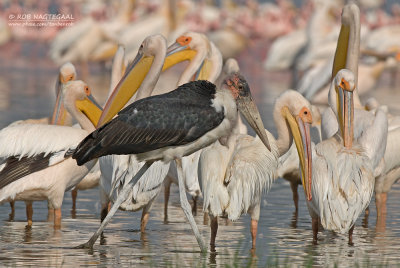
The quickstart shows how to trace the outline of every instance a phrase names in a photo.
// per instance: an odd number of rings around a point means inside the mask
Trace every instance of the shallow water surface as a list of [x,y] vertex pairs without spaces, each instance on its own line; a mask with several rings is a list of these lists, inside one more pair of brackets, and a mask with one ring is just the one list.
[[[191,230],[180,207],[177,187],[172,186],[169,210],[169,224],[163,223],[163,194],[159,195],[154,204],[145,235],[140,234],[140,212],[133,213],[118,211],[105,231],[105,235],[100,245],[97,241],[93,251],[71,248],[87,241],[99,225],[100,207],[98,189],[79,192],[78,197],[77,210],[72,213],[70,192],[66,192],[62,210],[63,217],[61,230],[54,231],[52,222],[47,220],[47,202],[34,202],[33,228],[29,230],[25,228],[26,222],[24,202],[17,202],[14,220],[9,220],[10,207],[6,204],[0,205],[0,266],[49,266],[53,267],[90,266],[169,266],[204,266],[221,267],[227,265],[252,266],[281,265],[301,266],[309,264],[315,267],[321,267],[338,265],[342,267],[358,264],[362,266],[386,264],[391,265],[400,264],[399,250],[400,246],[400,218],[398,212],[400,208],[400,184],[395,184],[388,197],[388,215],[385,223],[376,224],[376,214],[374,198],[371,202],[369,218],[359,217],[354,232],[354,246],[347,246],[347,236],[325,231],[319,233],[319,246],[312,245],[311,220],[306,207],[302,188],[299,187],[300,199],[298,217],[294,213],[294,208],[289,183],[279,178],[273,185],[269,193],[264,195],[258,230],[257,247],[256,252],[251,251],[250,217],[244,214],[237,223],[220,218],[217,240],[217,253],[201,254]],[[50,67],[39,69],[16,67],[12,69],[2,66],[0,77],[0,127],[19,119],[43,117],[51,113],[56,73],[56,69]],[[289,78],[287,74],[269,74],[259,71],[268,82],[265,82],[248,69],[242,68],[250,83],[255,98],[258,102],[267,129],[273,129],[272,106],[275,97],[287,87]],[[92,88],[94,94],[100,101],[104,101],[108,83],[108,73],[97,69],[87,81]],[[400,98],[399,92],[384,87],[380,92],[370,93],[387,102],[391,109]],[[200,205],[195,219],[208,245],[210,234],[209,226],[204,224]]]

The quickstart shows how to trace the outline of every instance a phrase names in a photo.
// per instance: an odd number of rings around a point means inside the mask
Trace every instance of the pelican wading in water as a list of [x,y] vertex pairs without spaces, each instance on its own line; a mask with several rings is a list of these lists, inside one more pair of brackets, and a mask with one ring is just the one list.
[[[72,204],[72,215],[76,215],[76,201],[78,194],[78,190],[80,191],[90,189],[98,186],[100,181],[101,173],[99,163],[98,161],[96,164],[88,174],[71,190]],[[123,46],[119,46],[116,53],[115,53],[112,65],[110,84],[109,89],[109,93],[108,95],[112,94],[113,90],[120,80],[124,73],[126,68],[125,61],[125,50]]]
[[[291,187],[293,200],[295,207],[295,219],[297,219],[298,209],[298,198],[299,200],[298,191],[298,186],[302,184],[301,174],[299,170],[299,158],[296,149],[295,144],[292,144],[288,151],[284,154],[279,157],[279,160],[277,172],[277,176],[286,180],[289,181]],[[314,144],[321,142],[321,116],[319,110],[315,105],[311,105],[311,111],[313,122],[310,129],[311,135],[311,140]]]
[[[221,73],[222,65],[222,56],[219,50],[204,34],[193,32],[186,32],[186,33],[178,37],[175,43],[170,46],[167,51],[167,55],[171,55],[180,51],[192,50],[196,51],[196,54],[182,73],[177,83],[177,87],[192,80],[207,80],[219,86],[227,75],[220,79],[221,81],[214,82]],[[197,174],[199,157],[201,152],[200,150],[192,154],[182,158],[182,169],[185,188],[186,190],[192,197],[193,202],[192,211],[195,215],[197,212],[197,199],[201,196],[201,192]],[[170,187],[172,183],[179,184],[177,168],[175,162],[171,162],[170,168],[167,176],[164,181],[164,222],[168,223],[168,204],[170,192]],[[238,65],[236,71],[239,71]],[[230,75],[233,71],[229,73]]]
[[[217,216],[226,216],[231,220],[236,220],[244,213],[249,213],[251,217],[251,233],[253,250],[256,245],[256,238],[262,193],[269,189],[272,182],[277,178],[278,158],[286,153],[289,149],[293,141],[290,128],[298,129],[300,125],[312,123],[311,108],[308,102],[297,91],[287,90],[276,100],[273,115],[278,134],[278,140],[274,138],[270,132],[266,131],[271,147],[271,151],[265,150],[259,138],[241,134],[237,130],[232,132],[225,141],[225,145],[221,145],[218,141],[203,150],[199,164],[199,176],[201,183],[204,200],[203,207],[209,214],[211,218],[211,238],[210,243],[212,250],[215,250],[215,240],[218,228]],[[305,191],[309,194],[311,185],[308,181],[308,177],[304,176]],[[295,140],[300,138],[294,132],[293,136]],[[302,155],[300,158],[302,162],[306,161]]]
[[[19,120],[12,123],[7,127],[23,124],[50,124],[67,125],[71,123],[71,118],[69,114],[64,110],[64,104],[60,100],[62,93],[62,89],[63,85],[70,81],[75,80],[76,76],[76,71],[74,65],[68,62],[68,63],[63,64],[60,68],[58,76],[55,87],[56,100],[52,115],[51,116],[38,119],[31,119]],[[11,211],[10,220],[13,220],[15,212],[15,207],[13,199],[10,203]],[[26,209],[27,215],[33,215],[32,207],[32,203],[28,201]],[[56,121],[55,115],[60,114],[60,118]],[[51,205],[49,208],[49,214],[55,212],[51,210]]]
[[[31,209],[31,202],[38,200],[47,200],[54,209],[54,228],[61,228],[61,206],[65,191],[72,188],[76,184],[90,171],[96,161],[91,161],[82,166],[78,166],[75,161],[66,155],[70,148],[77,145],[82,138],[86,136],[88,132],[93,131],[101,111],[91,95],[91,91],[83,81],[70,81],[63,86],[63,90],[57,106],[60,106],[62,101],[67,110],[81,125],[82,129],[63,126],[36,124],[21,124],[8,127],[0,131],[0,145],[2,149],[0,156],[0,202],[15,200],[24,200]],[[56,109],[55,122],[63,120],[62,109]],[[32,226],[32,209],[27,210],[28,226]]]
[[[375,160],[376,144],[372,146],[375,150],[371,150],[365,147],[364,142],[373,132],[366,130],[358,140],[353,140],[354,132],[354,111],[352,95],[355,88],[354,74],[346,69],[342,69],[336,75],[330,90],[336,92],[337,102],[331,105],[340,126],[339,131],[332,137],[318,144],[311,151],[311,145],[307,141],[305,150],[299,145],[297,146],[299,155],[305,155],[309,160],[301,165],[302,170],[308,170],[308,175],[312,182],[311,195],[307,197],[307,205],[312,219],[313,243],[317,244],[318,224],[318,217],[324,229],[342,233],[349,232],[349,244],[353,245],[352,236],[355,222],[360,214],[367,208],[372,196],[374,185],[374,178]],[[306,141],[309,140],[309,127],[301,130]]]
[[[354,4],[348,4],[343,8],[342,17],[342,26],[338,40],[333,67],[332,76],[333,78],[342,67],[348,69],[347,74],[347,79],[352,81],[354,85],[354,90],[352,94],[354,97],[354,105],[356,108],[354,111],[354,120],[356,123],[354,126],[354,139],[361,145],[371,161],[374,177],[376,177],[375,189],[378,193],[376,196],[377,212],[379,217],[382,200],[379,191],[381,179],[383,175],[396,167],[391,160],[391,156],[393,147],[390,147],[390,151],[386,154],[386,149],[387,145],[392,143],[396,135],[396,131],[390,131],[388,134],[388,119],[383,108],[377,108],[375,112],[365,111],[359,99],[357,91],[359,87],[357,83],[358,79],[358,62],[360,50],[360,12],[358,7]],[[342,112],[338,107],[341,97],[340,92],[331,88],[329,95],[329,102],[331,109],[327,108],[322,117],[322,136],[325,138],[331,138],[340,128],[340,120],[338,122],[336,113],[341,114]]]
[[[130,189],[150,166],[154,161],[161,160],[167,163],[175,159],[177,163],[180,188],[183,188],[181,163],[179,159],[211,144],[217,140],[224,140],[231,132],[237,121],[237,110],[239,109],[250,125],[260,137],[266,147],[270,150],[268,139],[257,108],[252,99],[249,86],[244,78],[238,74],[234,74],[226,78],[222,87],[218,88],[213,84],[203,80],[187,83],[168,93],[143,99],[133,103],[119,113],[118,116],[85,138],[76,149],[73,155],[79,166],[91,160],[108,154],[135,154],[138,161],[146,161],[134,178],[124,186],[109,213],[91,239],[81,247],[92,247],[97,238],[120,205],[126,199]],[[184,211],[190,222],[202,252],[207,249],[194,221],[190,207],[186,201],[187,206],[183,205]],[[185,195],[184,191],[180,190],[180,195]]]

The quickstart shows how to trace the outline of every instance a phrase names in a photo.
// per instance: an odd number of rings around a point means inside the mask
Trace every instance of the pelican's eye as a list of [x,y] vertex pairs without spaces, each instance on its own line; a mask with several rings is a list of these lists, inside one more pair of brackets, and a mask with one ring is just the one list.
[[84,90],[86,94],[86,95],[90,95],[90,90],[88,86],[86,86],[85,85]]

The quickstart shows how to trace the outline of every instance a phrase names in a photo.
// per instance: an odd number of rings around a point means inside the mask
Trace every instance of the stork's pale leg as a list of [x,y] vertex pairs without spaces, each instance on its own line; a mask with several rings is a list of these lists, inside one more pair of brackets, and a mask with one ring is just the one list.
[[168,221],[168,206],[169,198],[170,194],[171,180],[167,177],[165,181],[166,183],[164,185],[164,223],[167,223]]
[[61,212],[61,208],[56,208],[58,209],[54,209],[54,229],[60,229],[61,227],[61,220],[62,216]]
[[375,196],[376,206],[377,212],[377,217],[388,214],[387,213],[386,205],[387,199],[387,193],[376,193]]
[[317,245],[318,228],[319,225],[318,218],[312,218],[312,222],[313,238],[313,244],[316,245]]
[[9,215],[9,221],[13,221],[14,220],[15,212],[15,201],[10,201],[9,204],[10,204],[11,212]]
[[251,226],[250,231],[251,229],[252,243],[252,249],[255,249],[256,247],[256,240],[258,225],[258,220],[251,219]]
[[183,175],[182,164],[181,159],[175,159],[178,173],[179,189],[181,206],[191,226],[198,243],[200,248],[202,252],[206,252],[207,248],[203,239],[199,231],[191,211],[191,208],[186,196],[185,185],[184,186]]
[[134,186],[140,178],[147,170],[152,164],[154,162],[146,162],[142,167],[136,174],[136,175],[130,178],[127,178],[128,183],[124,185],[123,189],[119,192],[118,196],[110,210],[98,229],[93,235],[88,242],[85,243],[75,248],[87,248],[92,249],[94,244],[112,217],[118,209],[121,204],[127,199],[129,194],[132,189],[132,186]]
[[211,252],[215,252],[215,242],[218,229],[218,217],[216,217],[210,216],[210,218],[211,224],[210,222],[211,231],[210,248]]
[[349,233],[349,239],[348,244],[352,246],[354,245],[352,239],[353,232],[354,228],[355,225],[354,225],[350,228]]
[[298,202],[299,198],[298,193],[298,184],[296,182],[292,182],[292,180],[290,183],[292,191],[294,206],[295,204],[295,210],[297,214],[298,211]]
[[73,189],[71,192],[72,202],[72,210],[76,210],[76,202],[78,190],[77,189]]
[[31,228],[32,226],[33,220],[32,222],[33,212],[32,202],[31,201],[27,201],[25,202],[26,204],[26,208],[27,222],[27,226],[25,227]]

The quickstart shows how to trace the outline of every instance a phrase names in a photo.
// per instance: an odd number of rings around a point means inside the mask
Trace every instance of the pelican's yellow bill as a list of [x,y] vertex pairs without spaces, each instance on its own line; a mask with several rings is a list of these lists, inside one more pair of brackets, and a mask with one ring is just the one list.
[[112,119],[125,105],[129,100],[136,92],[140,86],[149,71],[155,57],[143,57],[132,69],[128,71],[120,81],[112,94],[106,104],[104,108],[103,114],[101,115],[100,119],[96,125],[99,127]]
[[163,71],[165,71],[171,67],[181,62],[189,60],[190,61],[193,59],[197,52],[195,50],[189,49],[184,49],[186,50],[179,51],[172,54],[166,57],[164,63],[162,70]]
[[76,106],[81,112],[85,114],[85,115],[93,124],[95,126],[99,120],[102,113],[102,111],[98,104],[91,100],[94,100],[92,96],[91,95],[82,100],[77,100],[76,102]]
[[212,70],[212,62],[210,60],[206,59],[205,58],[203,65],[201,69],[198,77],[197,80],[208,80],[209,77]]

